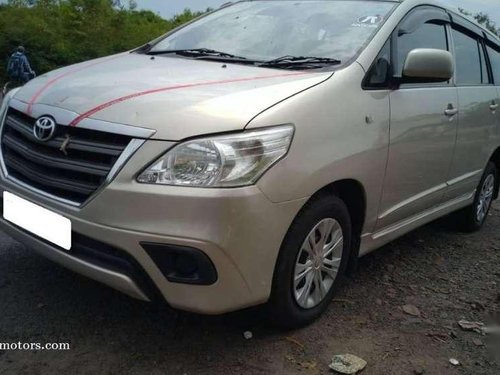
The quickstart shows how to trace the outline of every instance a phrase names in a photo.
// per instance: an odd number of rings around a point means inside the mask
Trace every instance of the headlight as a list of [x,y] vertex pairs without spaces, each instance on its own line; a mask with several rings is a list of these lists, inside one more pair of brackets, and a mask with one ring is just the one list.
[[10,100],[15,95],[18,90],[19,89],[15,89],[10,91],[5,96],[0,103],[0,120],[4,119],[2,118],[6,111],[7,113],[7,108],[9,104]]
[[0,123],[3,123],[3,119],[5,114],[6,114],[8,107],[8,105],[13,96],[19,91],[19,87],[8,92],[1,102],[0,103]]
[[164,155],[142,172],[137,179],[139,183],[199,187],[235,187],[253,184],[274,164],[286,155],[293,137],[294,129],[292,125],[285,125],[254,131],[249,131],[236,134],[197,139],[180,144]]

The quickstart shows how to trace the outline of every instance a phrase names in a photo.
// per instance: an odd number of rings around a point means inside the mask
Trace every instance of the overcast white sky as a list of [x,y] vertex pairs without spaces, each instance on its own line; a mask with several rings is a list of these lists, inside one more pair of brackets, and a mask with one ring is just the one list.
[[[183,0],[179,1],[175,0],[136,0],[140,7],[152,10],[159,13],[164,17],[168,18],[186,8],[189,8],[193,10],[203,10],[209,7],[217,7],[229,1],[230,0]],[[481,11],[490,14],[491,18],[500,26],[500,11],[499,0],[441,0],[442,2],[452,6],[459,7],[470,10],[472,12],[477,12]]]

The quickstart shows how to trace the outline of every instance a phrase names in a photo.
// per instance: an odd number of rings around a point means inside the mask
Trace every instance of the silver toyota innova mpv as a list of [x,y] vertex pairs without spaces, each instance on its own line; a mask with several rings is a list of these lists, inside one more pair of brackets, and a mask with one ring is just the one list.
[[326,309],[344,272],[361,256],[422,225],[452,212],[464,230],[477,230],[484,224],[493,200],[498,197],[500,162],[500,40],[494,35],[431,0],[265,0],[231,3],[132,51],[63,68],[41,76],[5,98],[1,110],[1,150],[2,230],[51,260],[140,300],[162,299],[174,308],[206,314],[219,314],[263,304],[277,324],[290,327],[310,323]]

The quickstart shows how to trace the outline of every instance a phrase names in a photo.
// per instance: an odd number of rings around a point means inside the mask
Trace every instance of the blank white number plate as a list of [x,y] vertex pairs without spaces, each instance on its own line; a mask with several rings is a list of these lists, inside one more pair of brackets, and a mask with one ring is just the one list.
[[67,250],[71,250],[71,221],[68,219],[58,214],[30,202],[11,193],[3,191],[4,209],[3,215],[4,219],[42,238]]

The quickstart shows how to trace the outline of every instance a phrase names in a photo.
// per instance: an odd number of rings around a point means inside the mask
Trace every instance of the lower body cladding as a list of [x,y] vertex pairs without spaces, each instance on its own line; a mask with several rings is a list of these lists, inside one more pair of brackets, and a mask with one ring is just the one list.
[[96,197],[80,210],[66,207],[12,184],[9,180],[2,181],[2,191],[8,191],[70,219],[72,226],[72,249],[66,251],[4,220],[0,219],[0,228],[14,238],[46,257],[76,272],[112,287],[135,298],[147,301],[159,296],[174,308],[205,314],[220,314],[264,303],[270,298],[274,269],[282,241],[292,221],[307,199],[273,204],[256,186],[234,189],[200,189],[145,185],[122,182],[118,179],[103,190]]

